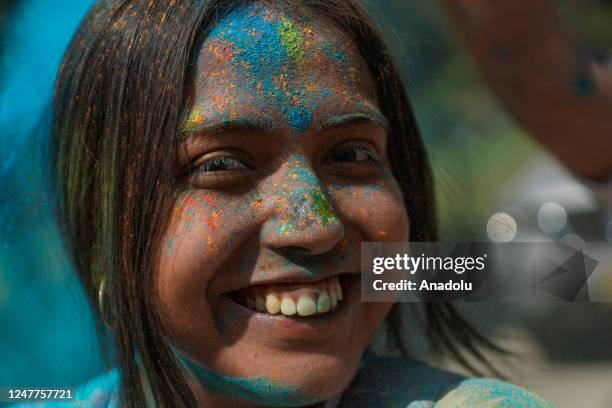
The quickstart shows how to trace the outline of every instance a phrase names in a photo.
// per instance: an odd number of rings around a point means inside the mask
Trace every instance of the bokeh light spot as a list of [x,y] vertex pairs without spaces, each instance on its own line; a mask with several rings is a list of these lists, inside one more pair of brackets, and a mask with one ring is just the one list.
[[487,237],[493,242],[510,242],[516,237],[517,231],[517,224],[513,217],[506,213],[500,212],[492,215],[487,222]]
[[538,221],[538,224],[543,231],[548,234],[555,234],[561,231],[567,225],[567,211],[560,205],[553,202],[547,202],[540,207],[537,217]]

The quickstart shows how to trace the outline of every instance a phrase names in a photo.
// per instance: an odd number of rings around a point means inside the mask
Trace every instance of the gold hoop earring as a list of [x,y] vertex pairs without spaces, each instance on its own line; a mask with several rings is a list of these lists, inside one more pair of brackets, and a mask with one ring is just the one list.
[[108,306],[106,300],[106,295],[107,297],[106,290],[107,290],[106,283],[106,275],[101,280],[98,292],[98,305],[101,319],[108,329],[113,329],[113,320],[111,311]]

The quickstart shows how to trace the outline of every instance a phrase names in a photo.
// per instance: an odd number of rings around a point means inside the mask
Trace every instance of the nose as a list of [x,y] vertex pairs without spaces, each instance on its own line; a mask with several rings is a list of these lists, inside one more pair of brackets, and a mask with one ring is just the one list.
[[291,165],[283,165],[270,185],[268,195],[273,201],[272,212],[264,224],[261,233],[262,245],[277,250],[283,250],[295,253],[313,255],[323,254],[333,249],[345,235],[345,227],[335,210],[328,192],[315,173],[304,160],[292,160]]

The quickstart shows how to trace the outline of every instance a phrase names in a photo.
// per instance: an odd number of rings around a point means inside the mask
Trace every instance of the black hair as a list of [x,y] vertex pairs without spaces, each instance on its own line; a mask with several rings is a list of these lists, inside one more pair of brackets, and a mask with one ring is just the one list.
[[[177,139],[188,102],[190,70],[199,51],[198,45],[220,16],[247,2],[236,0],[159,0],[115,0],[98,2],[86,16],[67,50],[59,74],[54,102],[54,166],[60,194],[61,218],[70,252],[87,294],[97,304],[98,288],[103,278],[105,282],[104,300],[113,316],[113,333],[120,374],[121,406],[136,407],[145,406],[145,397],[139,375],[137,357],[148,374],[154,398],[159,406],[196,406],[195,398],[179,365],[164,339],[166,335],[160,317],[160,308],[155,295],[154,264],[177,190],[176,163]],[[379,108],[390,123],[389,156],[393,172],[401,188],[410,224],[410,236],[412,241],[436,241],[437,233],[432,175],[414,115],[397,69],[381,36],[364,11],[355,0],[285,0],[276,3],[309,8],[315,15],[330,19],[354,41],[374,80]],[[425,304],[427,337],[434,349],[446,350],[470,368],[464,350],[486,363],[476,345],[494,347],[457,314],[450,304]],[[408,352],[401,329],[402,304],[395,304],[386,322],[390,343],[407,357]]]

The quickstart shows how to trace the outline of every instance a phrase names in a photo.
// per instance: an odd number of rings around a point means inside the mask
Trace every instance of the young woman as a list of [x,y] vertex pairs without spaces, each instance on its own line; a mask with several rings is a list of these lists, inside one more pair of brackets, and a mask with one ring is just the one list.
[[[408,360],[399,305],[359,302],[360,243],[366,241],[433,241],[436,237],[432,184],[427,159],[407,97],[384,43],[354,0],[300,1],[100,1],[86,17],[66,54],[57,83],[54,119],[55,160],[67,237],[80,276],[92,299],[100,297],[101,313],[115,337],[117,368],[78,391],[83,406],[184,406],[221,407],[333,405],[348,406],[550,406],[512,385],[493,380],[469,380]],[[426,306],[427,332],[433,347],[450,352],[465,363],[463,349],[474,350],[475,343],[487,344],[446,304]],[[377,328],[386,332],[389,346],[403,353],[405,358],[373,357],[371,342]]]

